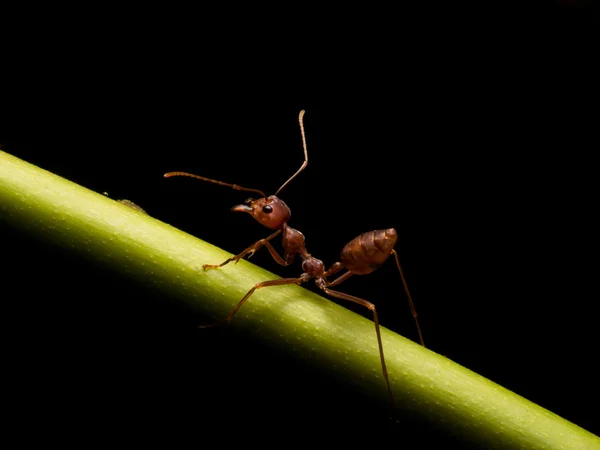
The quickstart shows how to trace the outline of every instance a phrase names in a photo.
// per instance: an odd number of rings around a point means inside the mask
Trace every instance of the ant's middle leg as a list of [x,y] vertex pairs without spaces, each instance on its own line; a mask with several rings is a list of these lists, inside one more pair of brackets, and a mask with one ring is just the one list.
[[239,254],[224,261],[223,263],[215,265],[207,264],[203,264],[202,268],[205,270],[208,269],[214,269],[219,268],[233,261],[237,262],[245,256],[248,255],[248,258],[252,256],[254,252],[261,248],[261,247],[266,246],[269,252],[276,262],[281,265],[287,266],[288,264],[277,252],[273,246],[267,241],[269,241],[281,233],[281,230],[277,230],[276,232],[264,239],[259,240],[244,250]]
[[271,280],[258,283],[243,297],[234,309],[225,319],[215,323],[207,325],[201,326],[198,328],[209,328],[214,327],[230,322],[234,316],[250,296],[258,289],[266,287],[292,284],[296,284],[300,285],[308,279],[305,275],[297,278],[284,278],[275,280]]

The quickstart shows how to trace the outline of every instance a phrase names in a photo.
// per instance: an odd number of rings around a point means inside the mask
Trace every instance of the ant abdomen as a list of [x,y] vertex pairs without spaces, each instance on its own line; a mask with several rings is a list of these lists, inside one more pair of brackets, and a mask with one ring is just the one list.
[[369,274],[381,266],[388,258],[391,254],[397,240],[397,233],[395,229],[391,228],[383,230],[376,230],[364,233],[355,238],[344,247],[341,253],[340,259],[346,269],[354,274]]

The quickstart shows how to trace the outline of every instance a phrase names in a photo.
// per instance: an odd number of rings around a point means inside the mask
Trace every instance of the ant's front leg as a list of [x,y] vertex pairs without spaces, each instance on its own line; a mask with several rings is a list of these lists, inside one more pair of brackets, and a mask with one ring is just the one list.
[[276,262],[281,265],[287,266],[288,264],[277,252],[274,248],[268,241],[269,241],[281,233],[281,230],[277,230],[276,232],[264,239],[259,240],[244,250],[239,254],[226,260],[222,263],[217,265],[205,264],[202,266],[204,270],[209,269],[214,269],[219,268],[233,261],[237,262],[245,256],[248,255],[248,258],[252,256],[256,250],[260,249],[261,247],[266,246],[269,252]]

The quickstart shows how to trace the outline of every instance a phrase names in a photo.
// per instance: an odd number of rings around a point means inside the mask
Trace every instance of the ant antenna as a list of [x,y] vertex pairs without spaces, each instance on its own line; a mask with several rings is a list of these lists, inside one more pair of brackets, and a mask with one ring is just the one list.
[[231,187],[235,190],[254,192],[260,194],[264,198],[268,197],[261,191],[256,189],[248,188],[243,187],[235,184],[231,184],[212,179],[197,175],[185,172],[169,172],[164,174],[164,177],[167,178],[175,176],[184,176],[198,179],[227,187]]
[[308,160],[306,141],[304,128],[303,121],[303,117],[305,113],[305,110],[301,110],[299,114],[299,118],[298,118],[300,126],[305,158],[304,162],[294,175],[290,178],[278,189],[274,195],[276,195],[307,166]]

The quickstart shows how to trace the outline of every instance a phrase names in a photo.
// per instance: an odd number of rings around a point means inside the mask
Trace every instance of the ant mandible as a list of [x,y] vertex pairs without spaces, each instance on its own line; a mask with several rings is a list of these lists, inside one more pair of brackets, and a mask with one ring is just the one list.
[[[277,195],[308,165],[308,156],[303,122],[304,110],[299,113],[299,121],[304,152],[304,161],[299,169],[278,189],[274,195],[268,196],[259,190],[231,184],[184,172],[168,172],[163,177],[183,176],[190,177],[232,188],[236,190],[254,192],[262,196],[258,199],[247,199],[245,204],[234,206],[231,211],[247,213],[264,226],[276,231],[269,236],[254,243],[238,254],[217,265],[207,264],[202,265],[204,270],[220,268],[233,261],[237,262],[245,256],[251,257],[258,249],[265,246],[275,261],[282,266],[287,266],[293,263],[297,255],[302,259],[302,274],[296,278],[284,278],[261,282],[254,285],[224,320],[200,328],[214,327],[231,321],[235,314],[257,289],[273,286],[293,284],[299,285],[313,279],[317,287],[332,297],[350,301],[363,306],[372,311],[376,332],[383,375],[385,379],[389,396],[394,404],[385,361],[378,317],[374,304],[361,298],[331,289],[354,275],[368,274],[379,268],[393,253],[408,299],[410,308],[416,323],[421,344],[425,346],[414,305],[394,246],[397,240],[397,231],[393,228],[371,231],[360,235],[348,243],[343,249],[340,256],[341,262],[334,263],[329,269],[325,270],[324,263],[306,251],[304,234],[288,225],[291,214],[290,208]],[[284,253],[282,258],[269,241],[281,234]],[[343,269],[348,270],[331,282],[328,278]]]

